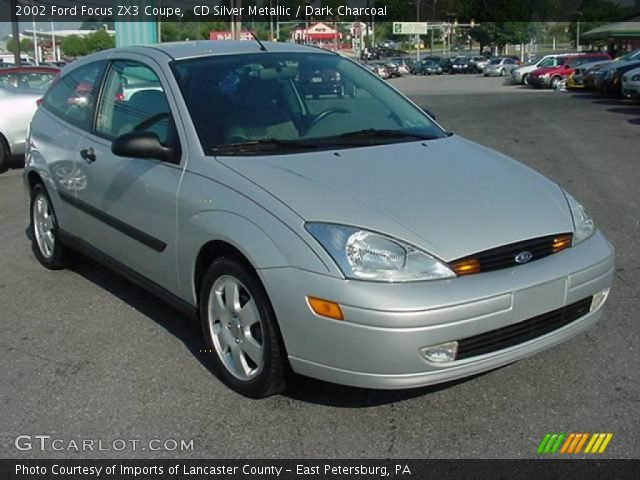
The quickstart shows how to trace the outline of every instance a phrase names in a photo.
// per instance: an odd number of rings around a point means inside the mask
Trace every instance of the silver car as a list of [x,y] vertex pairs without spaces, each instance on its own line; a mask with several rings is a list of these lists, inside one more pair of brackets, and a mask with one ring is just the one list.
[[483,70],[483,74],[485,77],[492,76],[501,76],[510,75],[513,70],[518,67],[517,63],[513,58],[507,57],[498,57],[490,60]]
[[[24,183],[31,200],[31,235],[36,258],[50,270],[67,266],[69,250],[80,250],[122,273],[199,321],[212,367],[223,382],[243,395],[261,397],[284,390],[291,371],[332,382],[381,389],[409,388],[442,382],[499,367],[560,343],[586,330],[600,318],[614,275],[614,250],[577,200],[553,182],[509,158],[444,130],[424,111],[379,78],[351,60],[323,50],[291,44],[205,41],[111,50],[76,60],[46,95],[31,124]],[[355,85],[357,95],[312,99],[300,94],[299,71],[320,70]]]
[[640,98],[640,68],[635,69],[625,73],[622,78],[622,93],[625,98],[634,99]]

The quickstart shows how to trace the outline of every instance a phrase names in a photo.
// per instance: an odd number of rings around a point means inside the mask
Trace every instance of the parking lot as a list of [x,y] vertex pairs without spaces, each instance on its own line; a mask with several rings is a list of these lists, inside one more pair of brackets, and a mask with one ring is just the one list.
[[420,105],[432,111],[445,128],[511,156],[536,169],[573,193],[584,205],[617,249],[617,278],[602,320],[592,331],[528,359],[485,374],[454,383],[407,391],[373,391],[342,387],[299,377],[288,393],[258,401],[243,398],[223,385],[209,372],[198,329],[178,313],[134,285],[90,261],[81,261],[72,271],[45,271],[32,255],[26,233],[28,210],[18,167],[0,176],[0,328],[1,396],[0,457],[76,457],[73,451],[19,451],[13,446],[16,435],[47,435],[68,439],[194,439],[193,451],[97,451],[78,454],[90,458],[140,457],[299,458],[521,458],[534,457],[537,445],[546,432],[613,432],[613,438],[604,457],[638,458],[640,454],[638,407],[640,400],[640,326],[637,308],[640,298],[640,258],[637,251],[640,234],[640,104],[586,94],[534,90],[508,84],[501,78],[444,75],[437,77],[405,77],[390,82]]

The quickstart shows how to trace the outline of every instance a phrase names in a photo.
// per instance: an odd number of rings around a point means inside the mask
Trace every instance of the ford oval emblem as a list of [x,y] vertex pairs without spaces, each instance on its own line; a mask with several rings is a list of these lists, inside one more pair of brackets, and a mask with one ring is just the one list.
[[516,255],[514,259],[516,263],[521,264],[529,262],[532,258],[533,256],[531,252],[529,251],[525,251]]

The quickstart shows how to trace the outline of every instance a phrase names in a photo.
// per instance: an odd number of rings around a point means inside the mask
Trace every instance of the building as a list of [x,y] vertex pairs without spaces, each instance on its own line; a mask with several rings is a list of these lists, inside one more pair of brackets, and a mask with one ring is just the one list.
[[581,35],[581,39],[589,43],[597,43],[606,44],[609,51],[617,55],[640,48],[640,14],[635,14],[634,16],[601,26],[586,32]]

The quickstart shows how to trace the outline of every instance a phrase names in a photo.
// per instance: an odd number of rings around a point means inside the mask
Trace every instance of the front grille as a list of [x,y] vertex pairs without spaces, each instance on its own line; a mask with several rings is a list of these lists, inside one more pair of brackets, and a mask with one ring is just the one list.
[[456,360],[460,360],[508,348],[539,337],[554,331],[571,323],[587,314],[591,308],[592,296],[553,311],[504,327],[460,340]]
[[[571,246],[572,234],[568,233],[562,233],[518,242],[487,250],[452,261],[450,265],[459,276],[508,268],[540,259],[562,250]],[[526,259],[520,256],[520,261],[515,260],[519,255],[528,252],[531,258]]]

